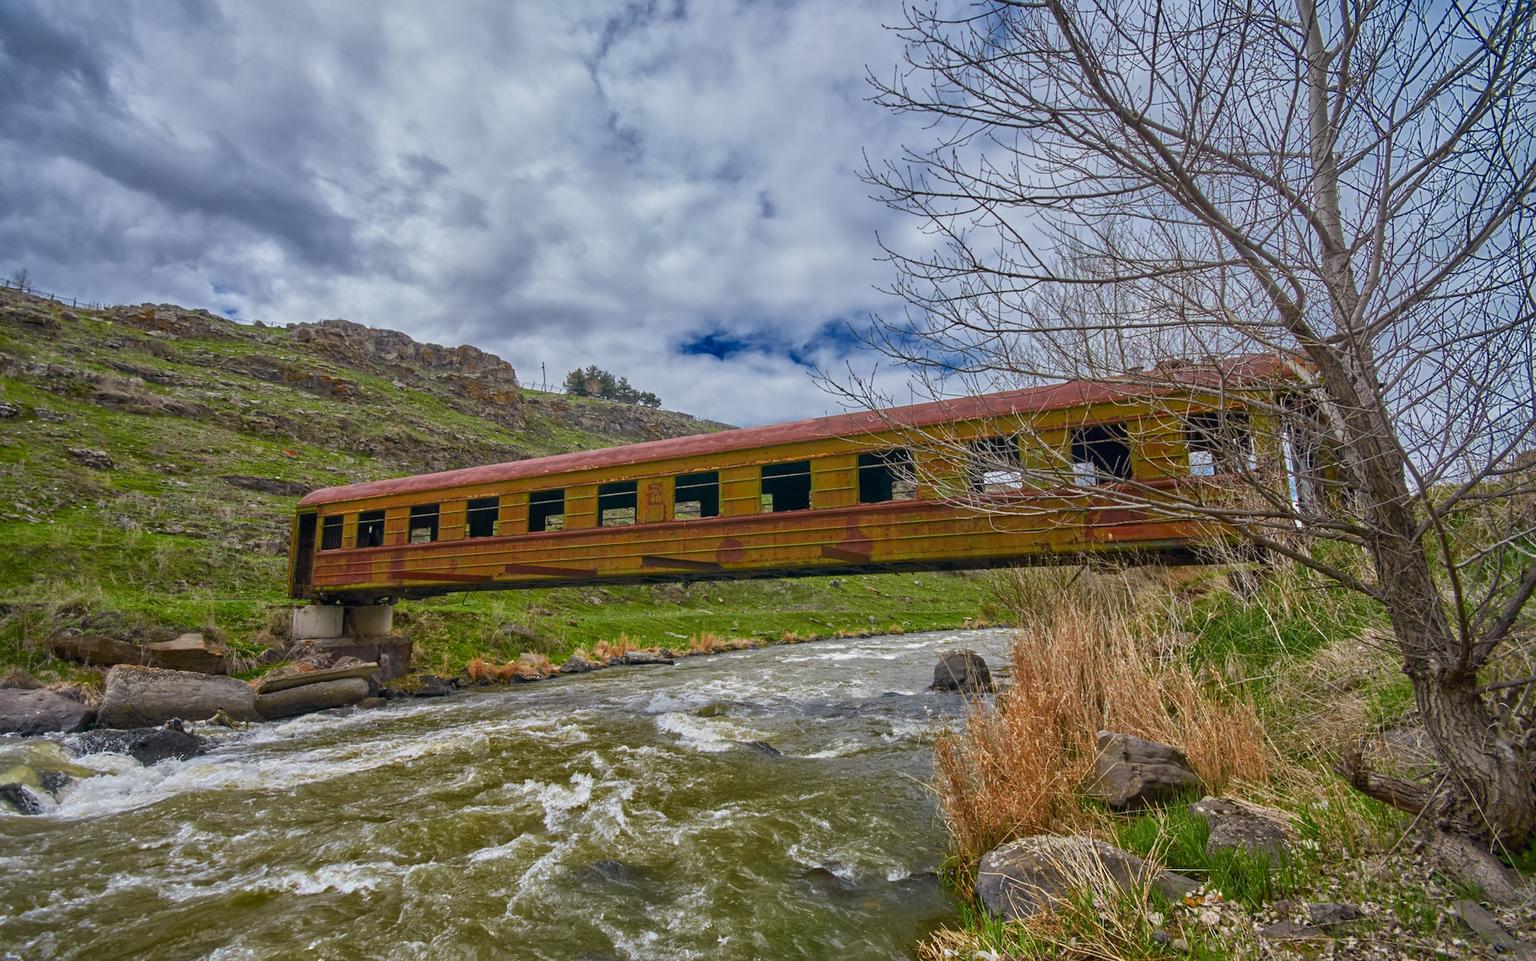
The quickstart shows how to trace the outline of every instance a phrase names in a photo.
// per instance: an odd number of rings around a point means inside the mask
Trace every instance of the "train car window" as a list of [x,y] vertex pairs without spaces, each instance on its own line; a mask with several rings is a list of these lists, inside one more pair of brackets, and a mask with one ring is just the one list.
[[897,500],[910,500],[916,497],[915,472],[911,452],[905,449],[898,448],[885,451],[862,453],[858,457],[859,503],[879,503]]
[[971,488],[975,493],[997,493],[1016,490],[1023,485],[1022,461],[1018,441],[1015,436],[992,436],[979,438],[971,442],[969,472]]
[[1189,451],[1190,473],[1196,476],[1210,476],[1220,473],[1235,473],[1256,467],[1256,457],[1250,424],[1246,413],[1239,411],[1215,411],[1190,415],[1185,421],[1185,439]]
[[529,532],[562,531],[565,525],[565,493],[564,488],[531,492],[529,502]]
[[674,519],[683,520],[718,516],[720,511],[719,480],[718,472],[713,471],[677,476],[674,485]]
[[603,527],[629,526],[637,523],[638,492],[637,481],[624,481],[600,484],[598,490],[598,526]]
[[385,514],[383,510],[363,512],[359,514],[356,542],[356,546],[360,548],[383,546],[384,541]]
[[810,508],[812,483],[809,460],[766,465],[761,468],[761,512],[770,513],[803,510]]
[[320,545],[320,550],[335,550],[342,548],[343,527],[344,519],[340,514],[323,518]]
[[499,497],[487,497],[468,500],[466,511],[466,535],[471,538],[496,536],[499,526]]
[[1074,479],[1077,484],[1084,486],[1096,486],[1132,478],[1131,452],[1127,429],[1124,423],[1111,423],[1071,430],[1071,453]]
[[439,506],[435,504],[411,506],[408,532],[408,542],[413,544],[429,543],[438,539],[439,527]]

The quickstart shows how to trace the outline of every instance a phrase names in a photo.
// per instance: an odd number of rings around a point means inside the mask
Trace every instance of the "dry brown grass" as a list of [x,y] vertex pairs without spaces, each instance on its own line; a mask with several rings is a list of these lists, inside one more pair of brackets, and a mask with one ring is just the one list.
[[1268,773],[1272,755],[1252,704],[1221,690],[1217,678],[1199,676],[1180,659],[1161,663],[1156,653],[1161,645],[1127,613],[1093,610],[1093,605],[1064,595],[1058,607],[1021,632],[1012,649],[1012,685],[990,704],[975,703],[962,730],[940,732],[935,742],[938,793],[960,857],[968,864],[1009,837],[1077,826],[1088,818],[1077,797],[1092,772],[1098,730],[1124,732],[1181,746],[1208,787],[1218,791],[1233,782],[1262,781]]
[[497,678],[504,682],[515,680],[533,680],[547,677],[555,673],[555,666],[545,654],[534,652],[522,652],[517,659],[507,662],[497,669]]
[[621,634],[616,638],[610,641],[599,641],[593,647],[593,653],[596,660],[605,661],[621,658],[627,653],[642,649],[626,634]]
[[498,680],[499,670],[495,664],[481,657],[475,657],[466,663],[464,669],[465,674],[473,683],[486,683]]
[[716,653],[724,649],[725,639],[721,636],[708,631],[689,637],[687,651],[688,655],[707,655]]

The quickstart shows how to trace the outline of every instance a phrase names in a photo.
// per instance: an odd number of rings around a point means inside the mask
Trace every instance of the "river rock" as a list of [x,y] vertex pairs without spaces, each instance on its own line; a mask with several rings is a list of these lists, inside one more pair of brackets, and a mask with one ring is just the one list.
[[24,736],[34,736],[48,733],[81,731],[90,726],[95,719],[97,713],[87,705],[49,690],[12,689],[0,689],[0,734],[14,734]]
[[46,808],[39,797],[33,790],[22,784],[14,783],[0,784],[0,808],[7,806],[18,814],[31,816],[42,813]]
[[202,633],[192,632],[183,634],[171,640],[148,645],[149,663],[153,666],[175,670],[211,674],[226,674],[229,649],[224,643],[206,638]]
[[936,691],[957,692],[968,694],[988,693],[994,689],[990,671],[984,659],[974,651],[962,650],[943,653],[934,669],[931,689]]
[[110,667],[119,664],[142,664],[147,658],[146,651],[137,645],[107,636],[87,635],[63,635],[51,639],[48,644],[53,653],[60,658],[90,665]]
[[1171,746],[1126,734],[1100,731],[1097,736],[1098,754],[1095,761],[1094,779],[1087,790],[1112,809],[1121,810],[1160,802],[1185,791],[1199,787],[1201,783],[1182,751]]
[[668,657],[664,653],[644,651],[629,651],[622,656],[622,663],[628,665],[672,665],[676,663],[674,658]]
[[1153,874],[1148,864],[1139,857],[1095,839],[1077,836],[1040,835],[1027,837],[995,849],[981,859],[975,887],[977,898],[988,911],[1005,920],[1026,920],[1061,903],[1074,891],[1091,885],[1099,889],[1111,884],[1130,891],[1148,882],[1170,900],[1177,901],[1198,888],[1194,880],[1164,869]]
[[579,655],[573,655],[564,662],[558,669],[559,673],[564,674],[586,673],[598,669],[599,665]]
[[186,760],[205,753],[209,746],[208,740],[184,730],[178,722],[169,722],[161,727],[121,730],[98,730],[87,732],[75,740],[74,747],[80,754],[109,753],[127,754],[147,767],[171,758]]
[[263,718],[270,720],[295,716],[348,705],[361,701],[369,692],[369,683],[361,678],[349,677],[299,686],[261,694],[256,699],[256,709]]
[[1208,854],[1234,850],[1264,855],[1277,860],[1287,855],[1288,830],[1282,815],[1260,806],[1229,798],[1207,797],[1189,807],[1191,813],[1205,819],[1210,830],[1205,849]]
[[234,678],[134,665],[117,665],[108,673],[105,694],[97,721],[102,727],[123,728],[153,727],[173,719],[206,720],[222,710],[232,721],[260,720],[255,704],[255,693],[247,684]]

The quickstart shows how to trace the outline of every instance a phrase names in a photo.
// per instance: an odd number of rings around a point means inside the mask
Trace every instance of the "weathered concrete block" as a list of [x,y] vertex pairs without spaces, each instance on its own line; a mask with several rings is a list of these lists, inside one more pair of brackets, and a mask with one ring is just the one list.
[[358,702],[369,694],[369,683],[361,678],[345,678],[336,680],[329,680],[259,695],[256,699],[256,708],[263,718],[273,720],[339,707]]
[[336,638],[342,636],[344,608],[340,606],[329,605],[312,605],[294,609],[292,624],[292,638],[296,640]]
[[210,674],[225,674],[227,665],[228,647],[220,641],[207,639],[202,633],[185,633],[172,640],[150,644],[148,648],[151,666]]
[[355,606],[346,608],[346,617],[350,634],[357,637],[388,635],[392,632],[394,606],[389,604]]
[[255,693],[247,684],[234,678],[173,670],[119,664],[109,672],[98,720],[99,726],[118,728],[154,727],[174,718],[191,721],[206,720],[222,710],[234,721],[259,720],[255,707]]

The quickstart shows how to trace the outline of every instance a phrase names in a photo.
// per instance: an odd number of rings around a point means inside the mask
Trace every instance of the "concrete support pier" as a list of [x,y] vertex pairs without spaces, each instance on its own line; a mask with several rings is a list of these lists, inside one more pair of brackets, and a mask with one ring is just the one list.
[[379,663],[379,680],[389,680],[409,672],[412,649],[411,640],[393,634],[393,604],[376,604],[372,605],[314,605],[293,609],[292,637],[295,642],[307,642],[338,656],[352,656]]

